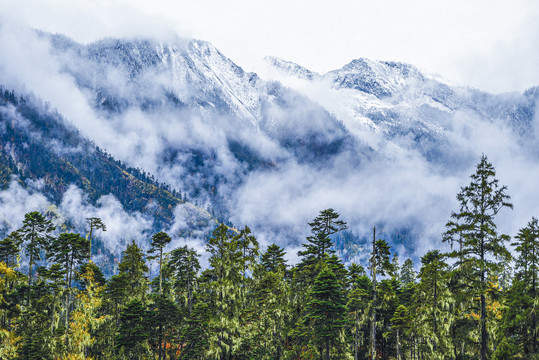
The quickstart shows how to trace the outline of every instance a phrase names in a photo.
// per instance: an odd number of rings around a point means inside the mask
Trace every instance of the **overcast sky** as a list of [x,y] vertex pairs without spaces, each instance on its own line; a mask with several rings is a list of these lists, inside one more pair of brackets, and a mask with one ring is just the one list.
[[539,84],[539,1],[535,0],[464,0],[448,1],[426,0],[273,0],[269,1],[245,0],[98,0],[86,1],[64,0],[0,0],[3,15],[39,29],[67,34],[79,41],[88,42],[107,36],[149,35],[162,37],[172,34],[210,41],[226,55],[246,70],[262,72],[261,59],[267,55],[278,56],[298,63],[315,71],[322,72],[338,68],[355,58],[364,57],[373,59],[409,62],[431,73],[437,73],[450,80],[493,92],[520,91]]

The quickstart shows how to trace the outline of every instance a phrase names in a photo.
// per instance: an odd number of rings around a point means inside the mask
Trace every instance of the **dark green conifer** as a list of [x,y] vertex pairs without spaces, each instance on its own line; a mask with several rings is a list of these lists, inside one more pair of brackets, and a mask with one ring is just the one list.
[[451,214],[452,221],[448,222],[444,241],[452,241],[458,236],[463,247],[457,254],[451,253],[452,257],[462,257],[464,262],[468,262],[468,271],[469,296],[480,298],[479,319],[480,336],[479,345],[480,360],[486,360],[489,356],[487,324],[487,291],[489,291],[488,280],[498,271],[502,268],[501,263],[510,261],[511,256],[504,244],[510,238],[506,235],[498,235],[496,223],[493,221],[503,207],[512,208],[512,204],[508,202],[510,198],[506,193],[507,186],[500,186],[493,166],[488,160],[484,154],[476,168],[476,172],[471,175],[471,182],[456,195],[459,203],[459,211]]
[[346,315],[347,311],[344,290],[334,273],[328,268],[324,267],[316,278],[310,296],[310,300],[307,305],[307,309],[306,316],[313,329],[313,336],[319,345],[325,349],[325,356],[326,360],[330,360],[330,349],[338,341],[339,335],[346,323]]
[[17,231],[13,231],[4,239],[0,241],[0,261],[4,262],[8,267],[14,267],[18,265],[19,257],[23,240],[21,236]]
[[262,255],[261,261],[264,271],[271,272],[284,272],[287,266],[284,257],[285,253],[284,249],[275,244],[271,244],[267,249]]
[[41,251],[46,250],[53,239],[51,234],[55,229],[51,221],[46,219],[40,212],[35,211],[26,214],[23,223],[23,227],[17,231],[20,234],[23,241],[26,253],[29,257],[28,284],[30,287],[32,280],[32,268],[35,263],[35,261],[41,259]]
[[90,229],[88,235],[88,243],[89,241],[88,250],[88,257],[90,261],[91,259],[91,248],[93,236],[93,231],[96,230],[101,229],[102,231],[106,231],[106,226],[99,217],[89,217],[91,218],[86,218],[87,223]]
[[162,270],[163,250],[166,245],[172,241],[169,235],[164,232],[160,232],[153,235],[150,249],[147,253],[157,253],[159,254],[153,257],[149,257],[149,259],[153,259],[157,257],[159,260],[159,294],[162,294]]

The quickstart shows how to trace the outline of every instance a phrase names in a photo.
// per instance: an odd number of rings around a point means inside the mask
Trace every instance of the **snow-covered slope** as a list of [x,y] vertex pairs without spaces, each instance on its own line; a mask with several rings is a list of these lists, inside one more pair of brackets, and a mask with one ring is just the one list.
[[[323,106],[345,124],[349,131],[364,139],[373,146],[382,138],[403,146],[419,148],[428,158],[434,155],[436,161],[442,155],[440,149],[448,142],[457,117],[467,114],[475,118],[497,122],[510,127],[521,134],[530,133],[537,95],[535,90],[531,89],[523,94],[508,94],[494,95],[451,83],[438,76],[425,74],[413,65],[397,62],[377,61],[361,58],[352,61],[339,69],[320,75],[294,63],[273,57],[266,57],[267,62],[274,71],[270,71],[272,77],[302,93]],[[365,128],[369,128],[374,133],[379,135],[376,141],[368,140],[370,134],[365,134]]]
[[[60,35],[41,33],[39,38],[49,44],[43,61],[30,61],[32,67],[42,67],[53,84],[61,84],[64,98],[50,104],[61,111],[72,110],[66,118],[85,135],[127,165],[155,175],[159,181],[186,192],[194,201],[239,225],[249,224],[265,241],[293,242],[305,235],[307,222],[321,209],[331,207],[341,212],[358,233],[374,223],[385,225],[390,236],[392,231],[432,238],[439,235],[461,181],[483,151],[492,156],[504,167],[517,166],[517,188],[526,189],[518,181],[529,178],[539,159],[536,118],[537,89],[531,89],[522,94],[490,94],[455,84],[422,72],[412,65],[359,58],[336,70],[321,75],[288,61],[269,56],[270,76],[246,72],[209,43],[197,40],[104,39],[90,44],[80,44]],[[47,91],[36,94],[48,102]]]

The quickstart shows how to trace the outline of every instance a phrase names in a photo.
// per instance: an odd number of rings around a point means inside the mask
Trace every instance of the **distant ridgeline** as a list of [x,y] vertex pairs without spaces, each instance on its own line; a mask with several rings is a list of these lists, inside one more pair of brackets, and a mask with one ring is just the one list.
[[161,228],[172,220],[173,210],[176,205],[184,203],[188,200],[185,194],[157,181],[153,176],[140,169],[130,167],[115,159],[79,133],[77,129],[67,123],[58,113],[30,97],[26,98],[0,87],[0,186],[5,190],[15,174],[24,183],[27,179],[36,180],[42,179],[45,185],[41,191],[52,203],[60,203],[63,194],[72,183],[82,189],[92,203],[104,195],[111,194],[118,199],[127,211],[139,211],[152,216],[155,228]]

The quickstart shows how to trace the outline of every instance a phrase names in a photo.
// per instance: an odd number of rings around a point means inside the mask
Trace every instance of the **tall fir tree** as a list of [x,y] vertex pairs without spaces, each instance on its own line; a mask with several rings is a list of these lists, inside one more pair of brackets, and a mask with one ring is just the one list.
[[284,273],[287,267],[286,262],[284,258],[285,253],[284,249],[275,244],[271,244],[273,245],[268,246],[267,250],[262,254],[261,259],[262,266],[264,271],[269,272],[278,272],[280,271]]
[[209,260],[211,281],[206,285],[209,292],[212,315],[210,322],[210,334],[207,355],[211,358],[227,359],[232,357],[242,345],[241,331],[243,330],[242,317],[244,311],[241,285],[243,277],[243,271],[242,252],[236,237],[231,234],[228,227],[222,224],[213,231],[212,236],[206,245],[206,250],[210,256]]
[[309,296],[310,300],[307,304],[306,316],[313,330],[313,337],[320,347],[324,350],[326,360],[330,360],[331,347],[338,341],[339,336],[345,325],[347,312],[345,295],[344,290],[334,273],[327,267],[324,267],[316,278],[312,289]]
[[66,329],[68,326],[68,322],[70,310],[71,293],[70,291],[72,283],[74,268],[88,258],[89,248],[89,242],[78,234],[72,233],[63,233],[53,240],[48,249],[48,255],[51,260],[60,265],[61,265],[66,274],[66,296],[65,319]]
[[22,228],[18,230],[18,232],[22,238],[26,253],[29,258],[28,285],[30,286],[32,282],[32,268],[36,261],[41,259],[41,251],[46,250],[53,239],[52,233],[55,229],[51,221],[47,219],[44,215],[37,211],[25,213],[25,216]]
[[157,255],[148,258],[151,259],[158,258],[159,268],[159,294],[162,295],[162,275],[163,255],[163,251],[164,247],[172,241],[169,235],[164,232],[160,232],[153,235],[151,244],[149,252],[150,254],[157,253]]
[[102,219],[98,217],[88,217],[90,218],[86,218],[87,223],[90,229],[87,236],[88,242],[88,259],[91,260],[91,249],[93,237],[93,232],[96,230],[101,229],[102,231],[106,231],[106,226]]
[[185,299],[184,305],[185,304],[190,315],[193,305],[193,294],[197,279],[197,275],[201,267],[197,257],[201,256],[193,249],[188,248],[187,246],[182,246],[184,247],[177,248],[171,251],[170,256],[168,260],[169,266],[172,270],[174,277],[174,287],[177,293]]
[[462,242],[462,249],[458,255],[451,253],[453,257],[462,257],[464,262],[468,263],[469,275],[469,290],[471,296],[480,298],[479,313],[479,331],[480,335],[479,346],[480,360],[486,360],[489,356],[487,324],[487,295],[489,278],[501,269],[501,262],[506,262],[510,260],[511,256],[504,243],[510,239],[507,235],[498,235],[495,219],[501,209],[514,207],[509,201],[510,197],[506,193],[507,187],[499,185],[493,165],[489,163],[487,157],[483,155],[477,165],[475,173],[471,175],[471,182],[456,195],[459,203],[459,211],[451,214],[452,221],[448,222],[444,240],[451,241],[456,235]]
[[21,236],[17,231],[13,231],[0,242],[0,261],[2,261],[9,267],[18,267],[19,259],[23,240]]

